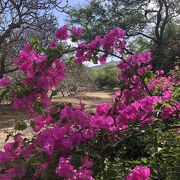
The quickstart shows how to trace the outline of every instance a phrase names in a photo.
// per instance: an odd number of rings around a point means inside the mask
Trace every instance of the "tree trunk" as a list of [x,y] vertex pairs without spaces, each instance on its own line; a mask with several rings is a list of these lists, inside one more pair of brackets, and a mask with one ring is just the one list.
[[1,58],[0,61],[0,78],[2,78],[5,73],[5,67],[4,62],[4,58]]

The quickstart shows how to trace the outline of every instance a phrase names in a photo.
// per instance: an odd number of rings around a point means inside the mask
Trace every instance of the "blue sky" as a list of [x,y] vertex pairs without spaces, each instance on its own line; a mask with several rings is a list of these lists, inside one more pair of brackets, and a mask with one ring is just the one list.
[[[78,8],[78,7],[85,6],[88,4],[88,0],[68,0],[70,6]],[[65,13],[57,12],[59,11],[54,11],[55,14],[58,20],[59,25],[64,25],[65,23],[65,22],[67,15]],[[65,0],[64,1],[65,3]]]

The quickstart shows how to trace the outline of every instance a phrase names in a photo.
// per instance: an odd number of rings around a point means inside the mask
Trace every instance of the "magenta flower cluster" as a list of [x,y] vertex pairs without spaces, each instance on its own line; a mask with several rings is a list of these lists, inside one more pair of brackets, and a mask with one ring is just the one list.
[[149,180],[150,174],[150,169],[147,167],[143,167],[138,165],[131,171],[130,172],[126,178],[126,180]]
[[15,60],[15,64],[18,66],[19,70],[23,73],[24,77],[21,81],[21,83],[29,88],[30,93],[20,97],[15,93],[13,101],[13,107],[16,109],[23,108],[27,108],[28,112],[33,112],[34,104],[37,103],[37,99],[41,102],[45,109],[50,109],[50,101],[47,95],[47,93],[52,87],[56,86],[59,81],[64,79],[65,66],[64,65],[60,59],[56,59],[50,64],[52,65],[48,66],[47,56],[43,54],[37,53],[28,43],[24,45],[24,50],[20,51],[18,56]]
[[5,87],[9,85],[11,81],[10,80],[8,76],[6,75],[5,74],[1,80],[0,78],[0,89]]

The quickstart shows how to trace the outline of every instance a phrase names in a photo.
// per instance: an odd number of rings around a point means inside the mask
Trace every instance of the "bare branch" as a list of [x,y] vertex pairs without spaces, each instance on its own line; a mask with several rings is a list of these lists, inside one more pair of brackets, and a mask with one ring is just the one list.
[[141,32],[136,32],[138,33],[130,34],[126,34],[128,37],[140,35],[152,40],[155,42],[156,42],[156,39]]

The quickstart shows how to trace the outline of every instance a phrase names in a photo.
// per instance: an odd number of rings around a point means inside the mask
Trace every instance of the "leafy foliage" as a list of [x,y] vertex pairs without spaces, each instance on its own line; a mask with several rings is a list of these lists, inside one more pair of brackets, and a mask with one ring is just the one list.
[[118,85],[119,80],[118,79],[117,74],[118,76],[118,71],[117,67],[112,65],[109,65],[107,66],[102,69],[92,69],[94,78],[95,78],[95,84],[98,88],[102,90],[103,89],[105,89],[112,90],[112,89],[117,87]]

